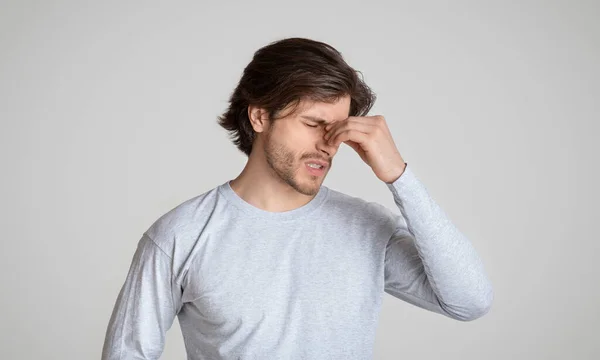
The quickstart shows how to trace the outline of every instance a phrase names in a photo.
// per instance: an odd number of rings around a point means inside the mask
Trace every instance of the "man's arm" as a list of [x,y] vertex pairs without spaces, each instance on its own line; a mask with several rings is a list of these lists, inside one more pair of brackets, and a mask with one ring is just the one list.
[[488,312],[493,300],[493,291],[491,283],[487,277],[481,260],[471,243],[454,225],[439,206],[429,195],[425,187],[407,165],[401,176],[391,183],[386,183],[393,194],[395,202],[404,217],[404,221],[396,214],[397,228],[388,243],[385,256],[385,291],[391,295],[422,308],[445,315],[456,320],[467,321],[475,320]]
[[181,305],[181,293],[172,281],[172,260],[145,232],[139,242],[131,263],[128,274],[117,298],[108,326],[102,353],[102,360],[149,359],[158,359],[164,350],[166,331],[170,328]]

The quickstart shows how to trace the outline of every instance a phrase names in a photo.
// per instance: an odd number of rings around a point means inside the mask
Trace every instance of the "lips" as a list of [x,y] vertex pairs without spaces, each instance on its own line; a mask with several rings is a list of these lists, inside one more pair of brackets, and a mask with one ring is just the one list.
[[328,167],[328,163],[323,161],[317,160],[307,160],[309,161],[305,161],[305,165],[306,164],[312,163],[317,164],[322,166],[322,169],[324,169]]

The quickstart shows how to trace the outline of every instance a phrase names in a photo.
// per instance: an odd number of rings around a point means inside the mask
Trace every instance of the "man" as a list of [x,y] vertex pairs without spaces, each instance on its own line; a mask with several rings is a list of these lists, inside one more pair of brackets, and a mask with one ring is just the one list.
[[[376,97],[333,47],[317,41],[293,37],[271,43],[255,52],[230,100],[229,109],[218,119],[221,126],[231,132],[236,147],[248,156],[248,163],[237,177],[184,202],[162,215],[143,233],[109,322],[102,359],[158,359],[163,350],[165,335],[176,315],[180,322],[188,359],[371,359],[383,291],[416,306],[463,322],[477,319],[489,311],[494,295],[481,261],[469,240],[453,225],[399,153],[383,116],[366,116]],[[322,185],[341,143],[349,145],[389,189],[401,216],[381,205],[344,194]]]

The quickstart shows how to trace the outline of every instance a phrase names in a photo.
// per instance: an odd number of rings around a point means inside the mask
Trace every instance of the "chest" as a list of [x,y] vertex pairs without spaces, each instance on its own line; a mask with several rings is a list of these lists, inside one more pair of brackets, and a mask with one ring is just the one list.
[[280,229],[260,228],[239,230],[232,229],[216,234],[207,234],[203,240],[203,245],[195,256],[186,278],[184,293],[184,302],[188,302],[205,322],[225,328],[243,325],[251,328],[262,325],[283,330],[293,321],[298,321],[308,327],[312,324],[327,323],[333,331],[336,327],[343,328],[363,317],[373,315],[368,313],[379,306],[383,289],[383,246],[381,241],[360,231],[332,232],[325,228],[307,228],[284,231]]

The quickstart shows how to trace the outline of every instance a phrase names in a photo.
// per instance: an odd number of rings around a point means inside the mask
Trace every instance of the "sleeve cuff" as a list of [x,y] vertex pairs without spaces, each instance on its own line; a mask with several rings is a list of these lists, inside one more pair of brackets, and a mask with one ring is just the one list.
[[412,186],[416,182],[418,182],[418,180],[412,169],[406,161],[405,163],[406,165],[404,171],[397,180],[391,183],[386,183],[387,186],[392,192],[395,196],[400,197],[400,193],[407,188]]

